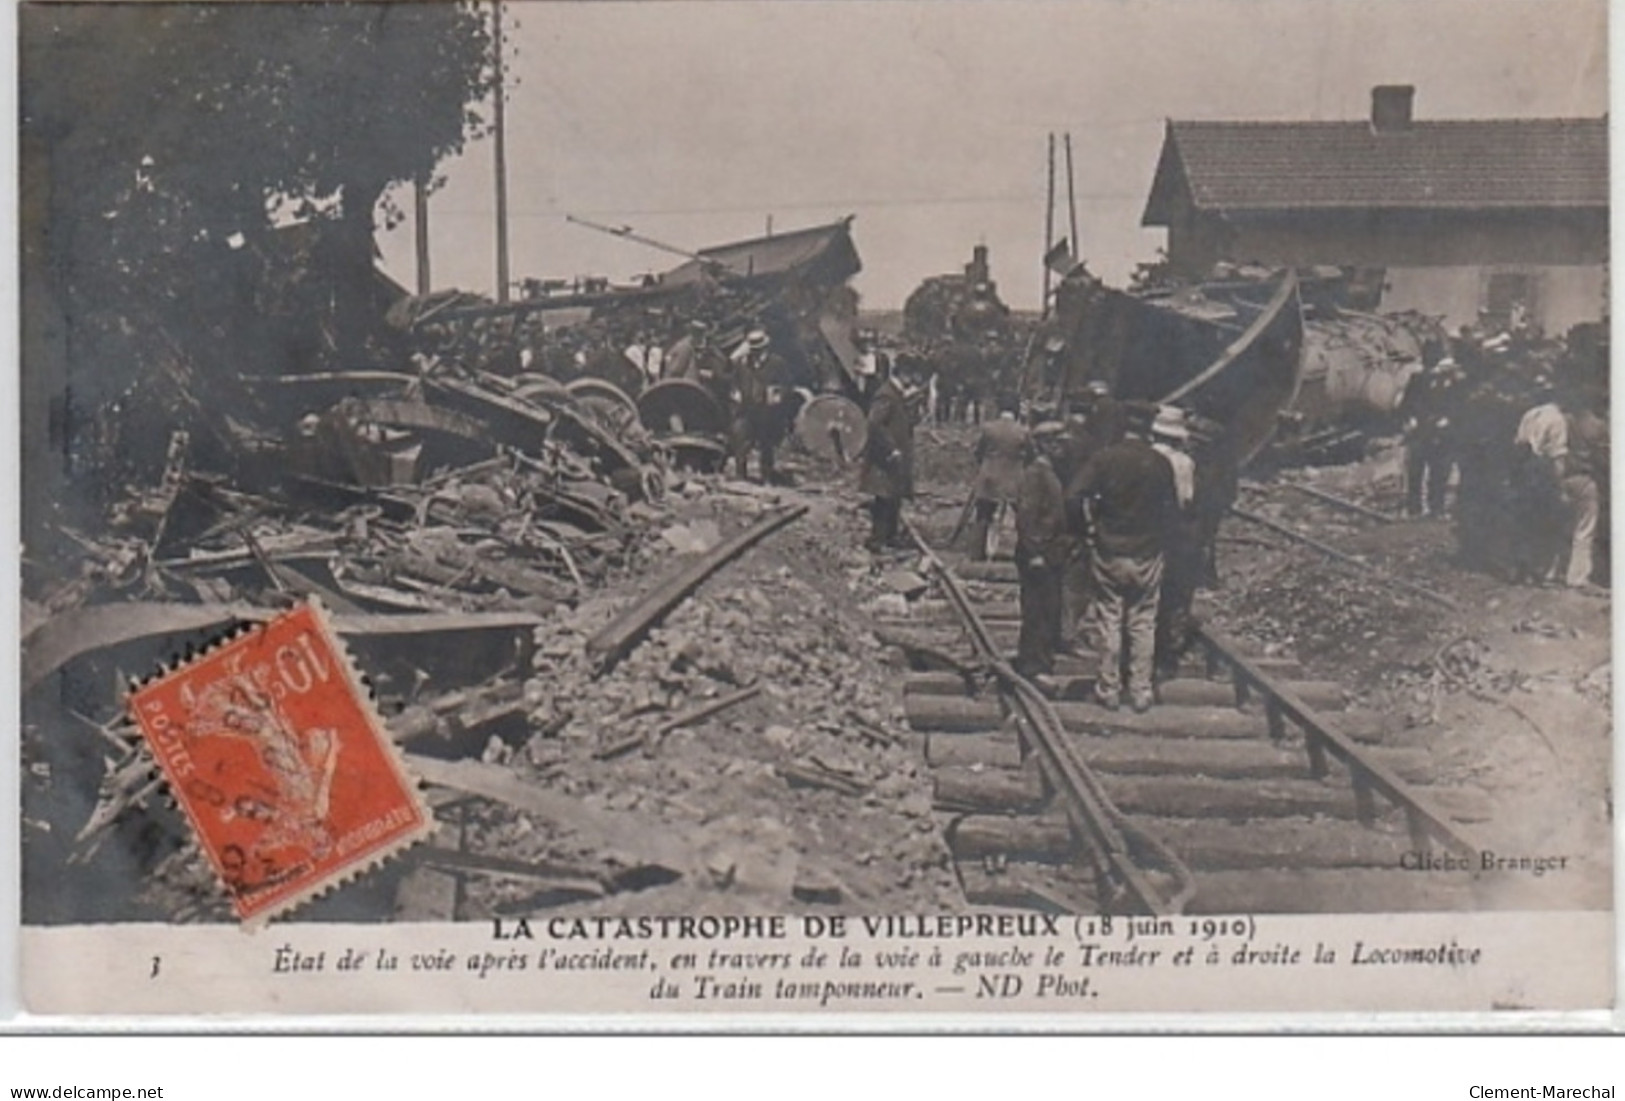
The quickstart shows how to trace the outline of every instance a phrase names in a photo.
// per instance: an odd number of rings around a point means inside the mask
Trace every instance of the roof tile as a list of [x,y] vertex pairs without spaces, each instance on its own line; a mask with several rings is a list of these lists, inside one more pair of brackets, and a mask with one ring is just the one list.
[[1145,215],[1145,224],[1166,224],[1170,181],[1164,175],[1182,166],[1195,207],[1202,210],[1237,213],[1339,208],[1436,209],[1539,208],[1607,208],[1609,195],[1607,118],[1420,121],[1403,130],[1376,131],[1368,122],[1245,122],[1169,121],[1162,160]]

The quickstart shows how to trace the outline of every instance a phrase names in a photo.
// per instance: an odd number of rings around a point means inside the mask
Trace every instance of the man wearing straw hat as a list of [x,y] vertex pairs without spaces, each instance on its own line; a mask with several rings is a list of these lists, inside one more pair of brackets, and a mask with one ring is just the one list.
[[771,348],[770,338],[764,330],[756,329],[748,334],[734,366],[732,448],[740,479],[748,478],[748,454],[753,448],[757,451],[760,480],[765,485],[775,481],[775,449],[785,436],[788,427],[784,413],[784,397],[790,382],[787,365]]

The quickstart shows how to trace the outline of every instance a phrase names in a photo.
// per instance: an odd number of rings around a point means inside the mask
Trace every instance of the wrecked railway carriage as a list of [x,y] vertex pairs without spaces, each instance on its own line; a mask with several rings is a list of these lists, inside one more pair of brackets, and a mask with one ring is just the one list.
[[834,223],[704,248],[677,267],[632,286],[530,284],[528,297],[501,306],[447,295],[403,304],[398,313],[426,353],[484,360],[505,374],[531,370],[564,381],[588,375],[610,382],[634,397],[652,380],[640,374],[623,353],[633,345],[670,346],[683,336],[690,321],[705,322],[713,345],[730,352],[752,328],[767,331],[798,385],[814,390],[845,387],[857,362],[853,339],[858,303],[847,283],[862,267],[851,233],[851,216]]
[[[648,388],[648,410],[635,404],[643,378],[610,379],[572,368],[545,373],[553,347],[663,341],[699,317],[724,347],[758,326],[771,332],[799,379],[813,388],[838,387],[855,362],[850,336],[856,301],[844,283],[860,266],[847,221],[706,250],[649,287],[544,298],[495,307],[456,293],[392,303],[386,316],[419,350],[358,369],[232,375],[189,363],[167,375],[140,423],[163,427],[151,460],[124,463],[123,491],[101,515],[32,507],[25,520],[23,659],[24,857],[30,922],[220,919],[224,905],[122,706],[127,686],[304,596],[322,600],[366,675],[397,740],[415,756],[418,774],[443,788],[491,792],[490,775],[468,776],[568,727],[577,706],[534,672],[559,665],[545,644],[559,619],[605,590],[631,590],[677,546],[690,555],[723,539],[721,533],[680,539],[666,495],[684,440],[671,438],[672,418],[682,419],[692,447],[727,430],[698,397]],[[458,846],[426,849],[369,887],[345,888],[312,914],[374,919],[423,910],[404,883],[425,867],[496,860]],[[584,898],[620,889],[614,875],[646,867],[634,845],[629,863],[571,873],[514,860],[504,873]],[[681,710],[682,690],[664,690],[661,731],[751,698],[749,683]],[[125,408],[96,413],[121,432],[107,446],[125,460],[133,459]],[[547,330],[536,320],[574,308],[575,324]],[[533,335],[539,344],[522,360],[511,341]]]

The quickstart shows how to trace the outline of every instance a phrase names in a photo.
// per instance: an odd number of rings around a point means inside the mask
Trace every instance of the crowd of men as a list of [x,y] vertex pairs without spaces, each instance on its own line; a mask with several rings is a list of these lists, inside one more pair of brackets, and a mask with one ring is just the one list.
[[[1157,674],[1177,665],[1192,626],[1190,609],[1203,559],[1197,549],[1196,464],[1189,452],[1191,434],[1179,409],[1119,402],[1097,385],[1080,408],[1059,419],[1038,419],[1022,432],[1023,467],[1013,500],[999,499],[1001,486],[979,479],[977,509],[1013,507],[1016,533],[1014,554],[1021,585],[1022,625],[1015,668],[1025,676],[1051,674],[1056,654],[1086,648],[1099,660],[1094,696],[1100,705],[1115,711],[1126,698],[1136,712],[1153,707]],[[996,422],[984,429],[977,450],[984,469],[998,457]],[[985,555],[991,548],[985,542],[971,545],[972,557]]]
[[[993,555],[1005,515],[1013,520],[1022,609],[1016,671],[1037,677],[1052,673],[1057,654],[1086,648],[1099,659],[1095,698],[1105,708],[1154,706],[1156,682],[1172,674],[1193,633],[1192,600],[1199,585],[1212,581],[1217,520],[1234,498],[1235,474],[1204,448],[1181,409],[1119,402],[1098,382],[1067,409],[1022,408],[1009,394],[997,397],[997,414],[982,418],[974,450],[977,468],[955,537],[974,559]],[[1406,511],[1415,517],[1453,515],[1463,563],[1522,583],[1588,588],[1606,584],[1610,452],[1603,387],[1571,358],[1523,348],[1513,339],[1481,340],[1465,335],[1434,352],[1408,386],[1399,407],[1404,432]],[[901,367],[878,371],[866,393],[870,430],[860,485],[871,497],[871,550],[897,545],[902,501],[912,493],[914,409],[909,396],[927,392],[930,374]]]
[[1607,584],[1610,446],[1606,415],[1606,391],[1569,357],[1536,354],[1507,335],[1479,341],[1468,333],[1429,356],[1430,362],[1408,382],[1399,410],[1405,434],[1405,510],[1412,518],[1453,515],[1461,564],[1518,583],[1583,589]]
[[[1014,554],[1020,581],[1021,627],[1015,668],[1026,677],[1052,674],[1056,655],[1086,647],[1099,657],[1095,700],[1113,711],[1126,701],[1140,713],[1154,706],[1156,673],[1176,666],[1192,631],[1191,603],[1204,568],[1202,515],[1198,505],[1199,470],[1190,453],[1192,436],[1180,409],[1118,402],[1098,383],[1067,411],[1028,409],[1024,418],[1013,400],[1004,398],[997,416],[983,422],[974,451],[978,466],[959,532],[973,559],[993,554],[1003,512],[1012,512],[1016,536]],[[896,544],[901,503],[912,491],[913,447],[908,392],[920,380],[883,370],[869,407],[869,434],[860,485],[871,497],[871,551]]]
[[977,340],[962,339],[929,343],[911,349],[912,354],[929,367],[923,369],[926,418],[937,424],[958,423],[978,424],[994,415],[1002,396],[1015,393],[1023,349],[1014,336],[988,334]]

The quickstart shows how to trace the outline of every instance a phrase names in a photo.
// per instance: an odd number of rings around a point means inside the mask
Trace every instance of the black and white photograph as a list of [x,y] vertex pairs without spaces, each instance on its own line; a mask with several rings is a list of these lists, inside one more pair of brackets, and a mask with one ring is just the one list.
[[640,1014],[1599,1009],[1614,1004],[1608,8],[1601,0],[709,0],[99,3],[22,1],[18,13],[21,300],[21,896],[23,993],[36,1012],[526,1011]]

